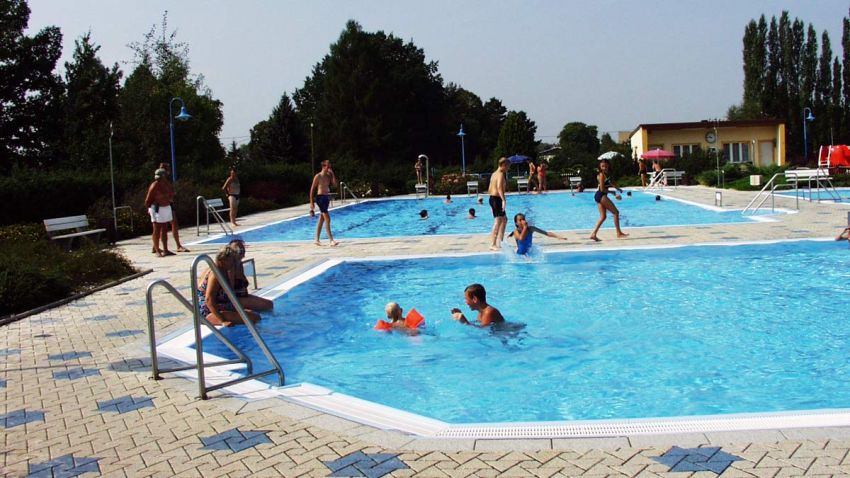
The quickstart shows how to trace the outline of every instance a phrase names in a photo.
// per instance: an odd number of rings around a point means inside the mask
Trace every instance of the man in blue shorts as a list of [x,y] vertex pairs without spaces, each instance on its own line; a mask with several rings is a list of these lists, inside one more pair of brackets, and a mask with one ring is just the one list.
[[316,227],[315,240],[315,244],[321,247],[320,237],[322,226],[325,225],[327,235],[329,240],[330,246],[335,246],[339,243],[333,239],[330,226],[331,222],[328,208],[330,203],[330,184],[337,185],[337,181],[328,160],[324,160],[321,164],[323,169],[315,175],[309,192],[310,208],[311,217],[315,215],[315,205],[319,205],[320,217]]

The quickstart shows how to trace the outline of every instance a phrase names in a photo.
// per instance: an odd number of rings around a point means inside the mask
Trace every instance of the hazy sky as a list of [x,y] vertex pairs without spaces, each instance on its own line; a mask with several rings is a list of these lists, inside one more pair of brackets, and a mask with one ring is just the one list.
[[107,64],[119,62],[126,76],[131,70],[132,51],[125,45],[141,39],[168,9],[169,28],[178,32],[177,40],[189,43],[191,70],[203,75],[214,96],[224,103],[223,143],[246,143],[251,126],[267,117],[284,92],[292,93],[325,55],[350,18],[359,22],[367,32],[382,30],[422,47],[428,60],[436,60],[445,83],[454,82],[483,98],[498,97],[509,110],[525,110],[538,127],[538,139],[554,142],[563,125],[574,120],[597,125],[600,132],[630,130],[642,123],[691,121],[724,116],[728,106],[741,100],[743,79],[741,53],[743,30],[748,21],[764,13],[768,19],[784,10],[821,31],[828,29],[834,54],[841,55],[841,25],[850,3],[836,0],[787,1],[769,0],[645,0],[429,1],[352,0],[342,1],[224,0],[28,0],[31,9],[30,32],[52,24],[60,27],[64,36],[63,63],[72,56],[74,40],[90,29],[94,43],[101,45],[100,58]]

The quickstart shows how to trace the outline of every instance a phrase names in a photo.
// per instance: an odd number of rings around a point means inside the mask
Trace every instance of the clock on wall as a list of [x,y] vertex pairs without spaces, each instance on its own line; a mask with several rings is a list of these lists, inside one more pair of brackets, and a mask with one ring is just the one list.
[[716,139],[717,139],[716,134],[712,131],[710,131],[705,134],[705,138],[706,142],[711,144],[715,143]]

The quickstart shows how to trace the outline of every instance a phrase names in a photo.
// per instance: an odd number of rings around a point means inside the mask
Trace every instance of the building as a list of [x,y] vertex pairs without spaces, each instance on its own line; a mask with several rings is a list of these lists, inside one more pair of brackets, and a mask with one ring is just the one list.
[[756,166],[784,165],[786,161],[785,124],[781,120],[710,121],[675,123],[642,124],[630,133],[629,141],[635,158],[652,149],[663,149],[681,155],[699,150],[716,151],[721,148],[727,161],[731,163],[751,163]]

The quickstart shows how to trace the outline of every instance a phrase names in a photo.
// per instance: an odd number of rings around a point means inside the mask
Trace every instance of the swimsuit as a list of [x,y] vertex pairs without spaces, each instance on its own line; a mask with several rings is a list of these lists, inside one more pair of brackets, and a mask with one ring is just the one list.
[[522,240],[518,239],[516,240],[517,244],[517,254],[524,255],[528,253],[532,245],[533,231],[529,230],[526,238]]
[[[206,290],[207,290],[210,273],[207,274],[201,284],[197,289],[199,301],[199,306],[201,317],[206,318],[211,312],[206,303]],[[216,297],[216,303],[219,311],[231,311],[235,310],[223,290],[220,288]]]
[[329,195],[318,195],[315,201],[319,208],[321,213],[328,213],[328,209],[330,201]]
[[601,191],[601,187],[600,185],[600,190],[597,190],[594,196],[594,199],[596,203],[600,203],[603,197],[606,197],[608,193],[607,188],[611,186],[611,182],[610,178],[606,175],[605,174],[605,179],[603,184],[606,188],[605,192]]
[[502,209],[502,199],[498,196],[489,196],[489,203],[492,210],[493,216],[494,218],[501,217],[505,217],[506,213],[504,209]]

